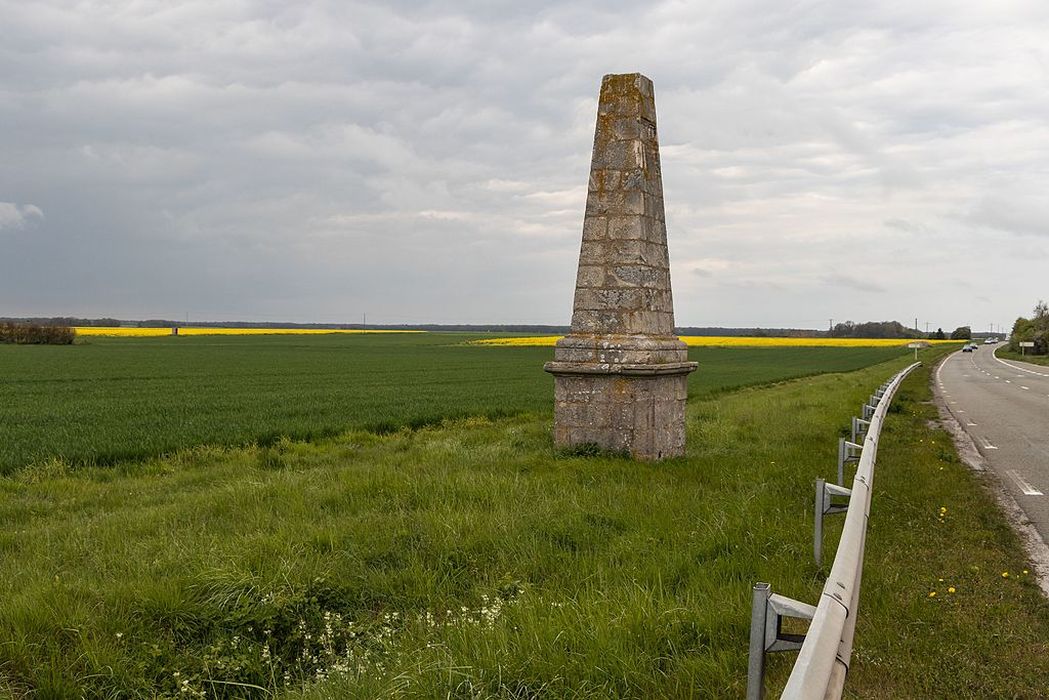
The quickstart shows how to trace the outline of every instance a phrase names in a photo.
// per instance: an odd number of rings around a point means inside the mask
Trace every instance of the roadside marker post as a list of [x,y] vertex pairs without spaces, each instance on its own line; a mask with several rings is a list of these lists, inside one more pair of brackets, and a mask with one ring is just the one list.
[[1020,341],[1019,345],[1021,349],[1021,355],[1024,356],[1025,354],[1025,348],[1033,348],[1036,344],[1032,341]]

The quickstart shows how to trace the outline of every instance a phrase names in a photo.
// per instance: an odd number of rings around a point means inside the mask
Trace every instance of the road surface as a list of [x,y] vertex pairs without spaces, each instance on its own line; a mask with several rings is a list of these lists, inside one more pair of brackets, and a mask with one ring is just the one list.
[[936,386],[947,407],[969,434],[990,467],[996,471],[1045,542],[1049,542],[1049,367],[999,359],[993,354],[996,346],[982,345],[972,353],[955,352],[944,361],[937,372]]

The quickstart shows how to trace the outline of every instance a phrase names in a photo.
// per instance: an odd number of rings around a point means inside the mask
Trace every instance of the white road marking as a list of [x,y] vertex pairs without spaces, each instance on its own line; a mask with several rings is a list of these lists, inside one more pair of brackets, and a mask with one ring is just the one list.
[[973,426],[977,426],[978,424],[974,422],[969,422],[968,421],[967,426],[971,427]]
[[1005,382],[1010,384],[1012,383],[1011,380],[1005,380]]
[[1036,496],[1040,496],[1044,495],[1041,491],[1035,488],[1023,479],[1016,470],[1010,470],[1006,473],[1014,480],[1025,495]]
[[994,376],[994,379],[998,380],[1001,378],[998,376]]
[[1021,385],[1021,389],[1026,390],[1030,390],[1029,387]]
[[982,445],[985,449],[993,449],[997,450],[999,448],[993,445],[985,436],[980,438]]

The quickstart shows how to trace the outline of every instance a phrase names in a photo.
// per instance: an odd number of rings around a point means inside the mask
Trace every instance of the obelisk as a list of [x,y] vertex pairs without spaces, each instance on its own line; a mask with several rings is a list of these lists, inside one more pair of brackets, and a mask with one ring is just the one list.
[[556,343],[554,360],[543,367],[555,377],[555,410],[554,441],[559,448],[572,448],[591,445],[650,461],[684,454],[687,377],[698,365],[687,360],[687,346],[674,335],[674,322],[653,86],[648,77],[635,73],[604,76],[600,95],[570,334]]

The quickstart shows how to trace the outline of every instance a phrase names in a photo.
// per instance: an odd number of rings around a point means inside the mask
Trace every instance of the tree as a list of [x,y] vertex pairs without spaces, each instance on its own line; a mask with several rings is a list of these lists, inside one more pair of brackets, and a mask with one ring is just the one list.
[[938,328],[936,332],[932,335],[932,339],[941,340],[946,339],[946,336],[942,328]]
[[1020,342],[1033,342],[1035,347],[1025,350],[1030,354],[1049,354],[1049,305],[1044,301],[1040,300],[1033,309],[1033,317],[1029,319],[1022,317],[1016,319],[1011,333],[1009,350],[1020,353]]
[[850,321],[834,325],[830,332],[830,337],[877,338],[916,338],[924,336],[912,329],[906,327],[896,321],[868,322],[856,324]]
[[972,335],[970,326],[962,326],[955,329],[951,334],[951,340],[971,340]]

